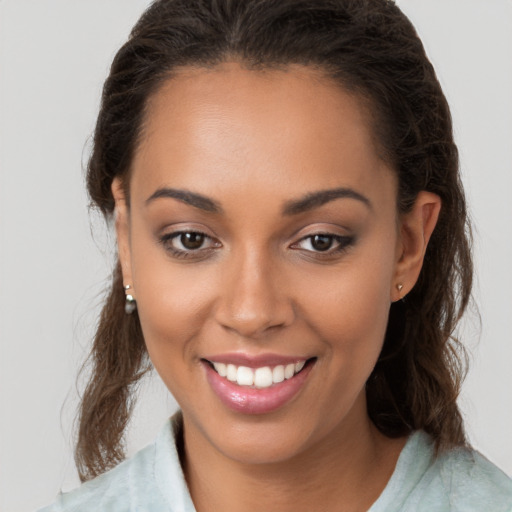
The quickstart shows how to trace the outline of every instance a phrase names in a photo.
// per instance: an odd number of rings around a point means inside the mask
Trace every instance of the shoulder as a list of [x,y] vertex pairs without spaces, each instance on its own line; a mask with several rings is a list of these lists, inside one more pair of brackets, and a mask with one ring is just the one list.
[[440,455],[431,468],[434,475],[434,481],[438,481],[450,499],[451,510],[485,510],[512,512],[512,480],[503,472],[486,458],[478,452],[467,448],[458,448],[447,453]]
[[454,512],[486,511],[501,512],[512,512],[512,481],[509,477],[477,451],[467,448],[457,448],[435,456],[431,438],[423,432],[416,432],[409,439],[400,456],[394,473],[382,497],[385,503],[370,510],[374,511]]
[[131,495],[142,489],[151,488],[151,483],[147,477],[152,471],[155,455],[155,443],[140,451],[133,457],[123,462],[111,470],[87,482],[78,488],[70,492],[60,494],[54,504],[39,511],[40,512],[77,512],[93,510],[113,510],[117,511],[130,510]]
[[177,453],[175,437],[179,424],[179,417],[175,416],[167,422],[157,438],[154,442],[114,468],[68,493],[61,493],[53,504],[38,511],[41,512],[89,512],[93,510],[106,510],[120,512],[138,510],[163,512],[168,511],[186,511],[193,510]]

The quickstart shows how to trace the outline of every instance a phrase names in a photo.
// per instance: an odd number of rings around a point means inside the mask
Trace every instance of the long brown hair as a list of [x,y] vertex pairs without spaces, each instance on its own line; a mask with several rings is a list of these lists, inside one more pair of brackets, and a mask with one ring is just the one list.
[[[443,203],[440,218],[429,243],[419,281],[404,301],[392,304],[382,353],[366,387],[369,416],[386,436],[401,436],[419,428],[433,435],[438,451],[465,443],[463,424],[456,402],[465,368],[464,352],[453,336],[454,329],[469,301],[472,281],[472,266],[469,229],[450,112],[432,66],[411,23],[391,0],[157,0],[147,9],[116,56],[104,86],[87,176],[88,190],[93,204],[110,219],[115,208],[110,185],[117,175],[129,186],[130,165],[144,124],[145,109],[148,99],[178,66],[212,66],[231,59],[253,69],[299,64],[318,67],[343,87],[360,95],[371,108],[375,136],[384,159],[394,168],[399,178],[398,212],[408,212],[421,189],[439,195]],[[81,404],[75,460],[82,480],[90,479],[117,464],[124,456],[122,439],[132,410],[134,386],[150,366],[137,314],[125,315],[121,272],[118,264],[113,276],[112,286],[103,309],[89,360],[92,370]]]

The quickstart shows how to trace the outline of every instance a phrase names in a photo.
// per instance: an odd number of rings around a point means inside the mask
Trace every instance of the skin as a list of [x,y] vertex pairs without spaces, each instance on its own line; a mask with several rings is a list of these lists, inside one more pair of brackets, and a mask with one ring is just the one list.
[[[184,471],[197,511],[238,510],[296,511],[325,510],[366,510],[378,498],[392,473],[405,439],[390,440],[377,431],[367,416],[364,387],[382,348],[390,304],[408,293],[417,280],[428,240],[437,220],[441,202],[437,196],[421,191],[410,214],[399,216],[396,210],[397,179],[394,172],[379,157],[373,139],[368,114],[360,101],[323,77],[319,71],[293,65],[285,70],[251,71],[232,61],[211,69],[184,68],[150,99],[143,136],[131,167],[129,208],[121,181],[116,179],[112,187],[116,203],[118,244],[125,284],[132,284],[147,348],[153,364],[183,410],[185,441]],[[283,407],[269,414],[246,415],[223,406],[207,382],[202,358],[227,352],[254,355],[269,353],[317,359],[299,393]],[[299,213],[282,212],[289,203],[312,193],[342,187],[356,192],[368,201],[343,196]],[[188,191],[211,198],[223,211],[209,212],[172,197],[149,198],[163,187]],[[173,250],[185,250],[175,232],[200,232],[206,234],[204,245],[179,258]],[[325,252],[316,250],[311,237],[319,233],[343,238],[326,238],[333,246]]]

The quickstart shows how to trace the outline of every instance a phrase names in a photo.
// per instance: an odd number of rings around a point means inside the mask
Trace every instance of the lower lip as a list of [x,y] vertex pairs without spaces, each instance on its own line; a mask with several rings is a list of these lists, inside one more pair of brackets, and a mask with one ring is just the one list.
[[304,384],[313,366],[312,363],[307,364],[302,370],[293,377],[280,383],[272,385],[271,387],[261,389],[244,386],[240,386],[220,376],[208,363],[204,362],[204,366],[206,370],[207,379],[211,387],[224,405],[235,411],[247,414],[264,414],[272,412],[286,405],[300,390]]

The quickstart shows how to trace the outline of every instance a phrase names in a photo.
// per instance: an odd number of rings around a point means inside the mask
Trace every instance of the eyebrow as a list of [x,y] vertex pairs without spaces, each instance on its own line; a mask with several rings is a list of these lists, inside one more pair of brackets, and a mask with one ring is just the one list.
[[146,201],[146,205],[159,198],[169,198],[176,199],[184,203],[205,211],[212,213],[222,213],[222,209],[219,203],[203,195],[185,190],[164,187],[156,190]]
[[[348,188],[335,188],[309,193],[299,199],[286,202],[283,208],[283,215],[288,216],[299,214],[321,206],[336,199],[345,198],[354,199],[360,201],[371,210],[373,209],[371,202],[368,198],[352,189]],[[146,201],[146,205],[159,198],[169,198],[176,199],[184,203],[210,213],[223,213],[223,209],[218,202],[203,195],[185,190],[164,187],[156,190]]]
[[331,201],[342,198],[354,199],[360,201],[372,211],[373,207],[371,201],[363,195],[350,188],[335,188],[309,193],[299,199],[286,202],[283,211],[283,215],[294,215],[308,211],[312,209],[317,208]]

